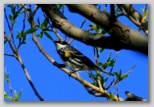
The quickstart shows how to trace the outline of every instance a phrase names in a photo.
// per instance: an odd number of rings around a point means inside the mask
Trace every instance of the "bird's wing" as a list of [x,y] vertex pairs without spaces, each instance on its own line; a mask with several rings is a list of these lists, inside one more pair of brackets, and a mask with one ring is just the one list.
[[[95,66],[95,65],[89,58],[84,55],[78,50],[74,47],[71,46],[70,48],[72,48],[70,50],[72,51],[68,51],[72,54],[71,56],[75,58],[77,58],[75,59],[79,61],[77,62],[80,62],[86,64],[88,66]],[[80,59],[81,60],[79,60],[79,59]],[[88,62],[88,63],[87,64],[87,62]]]

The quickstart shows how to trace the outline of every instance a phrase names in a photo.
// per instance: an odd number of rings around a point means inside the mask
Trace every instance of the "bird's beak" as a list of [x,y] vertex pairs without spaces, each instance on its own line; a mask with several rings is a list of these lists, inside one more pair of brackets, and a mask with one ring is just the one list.
[[52,41],[55,43],[58,41],[56,40]]

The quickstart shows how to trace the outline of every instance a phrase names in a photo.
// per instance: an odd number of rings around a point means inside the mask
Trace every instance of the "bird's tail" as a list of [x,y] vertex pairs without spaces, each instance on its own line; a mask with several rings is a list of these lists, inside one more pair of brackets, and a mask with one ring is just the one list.
[[115,75],[109,72],[106,72],[106,71],[96,66],[95,70],[98,71],[105,73],[111,76],[113,76]]

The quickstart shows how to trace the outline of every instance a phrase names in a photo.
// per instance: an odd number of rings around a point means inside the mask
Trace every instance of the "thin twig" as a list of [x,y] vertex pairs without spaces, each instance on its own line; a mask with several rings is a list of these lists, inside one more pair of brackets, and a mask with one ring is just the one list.
[[[116,56],[114,58],[115,63],[116,61],[116,60],[120,52],[118,52],[120,51],[116,52]],[[111,66],[110,72],[112,72],[114,67],[115,66]]]
[[18,54],[16,58],[19,62],[25,74],[27,79],[35,94],[39,99],[40,101],[44,101],[44,100],[39,94],[32,81],[27,69],[26,68],[19,54]]
[[[6,22],[7,20],[8,27],[10,31],[10,42],[12,38],[13,45],[16,50],[16,46],[13,34],[13,26],[14,28],[13,24],[10,26],[7,16],[6,11],[4,9],[5,14]],[[17,16],[13,16],[14,20],[15,20]],[[15,9],[14,6],[13,8]],[[20,10],[19,9],[19,11],[20,11]]]
[[115,85],[115,83],[114,78],[111,83],[110,82],[110,86],[109,84],[107,88],[104,87],[105,90],[107,90]]
[[115,55],[114,61],[116,61],[117,58],[120,52],[121,51],[117,51],[116,53],[116,57]]
[[[55,30],[49,20],[49,25],[51,28],[50,32],[51,31],[54,32],[57,37],[61,40],[63,40],[63,38],[59,35],[58,30],[58,29]],[[48,18],[45,13],[44,12],[44,17],[47,18]]]
[[119,93],[118,88],[118,84],[116,84],[116,90],[118,99],[120,102],[119,97]]
[[95,80],[93,75],[91,71],[90,70],[88,71],[87,69],[86,71],[89,75],[89,76],[93,81],[96,85],[97,83],[97,81]]
[[5,8],[4,7],[4,12],[6,21],[9,29],[10,31],[10,38],[12,38],[13,40],[13,44],[16,49],[15,41],[14,43],[13,32],[13,24],[12,27],[9,23],[9,22]]
[[127,75],[131,73],[136,66],[135,64],[133,67],[132,65],[132,68],[126,73]]
[[9,90],[12,96],[12,97],[14,101],[14,97],[15,97],[13,93],[12,88],[10,81],[11,80],[8,80],[6,81],[9,87]]
[[59,35],[58,31],[53,28],[52,29],[51,31],[54,32],[57,37],[61,40],[63,40],[63,38]]
[[39,7],[37,6],[39,5],[36,5],[33,12],[32,11],[33,17],[35,15]]
[[19,54],[17,50],[13,48],[15,47],[12,46],[12,44],[10,40],[6,35],[4,32],[4,37],[8,42],[10,46],[12,51],[13,51],[14,55],[15,58],[16,56],[16,58],[20,64],[25,74],[27,79],[35,94],[40,100],[40,101],[44,101],[44,99],[40,96],[35,87],[33,83],[27,70]]
[[[82,28],[86,21],[86,18],[85,18],[80,27],[80,30]],[[73,42],[74,38],[72,38],[69,43],[70,44]]]
[[[130,70],[126,73],[123,75],[129,75],[133,70],[136,66],[135,64],[134,66],[132,66]],[[119,84],[117,83],[121,81],[116,82],[118,81],[113,82],[115,83],[110,84],[110,87],[109,85],[107,89],[112,88],[114,85]]]
[[8,56],[15,57],[13,54],[4,53],[5,56]]
[[30,12],[30,9],[26,6],[24,5],[26,4],[20,4],[24,9]]
[[[23,25],[22,34],[24,32],[25,28],[26,18],[26,14],[24,14],[25,16],[23,20]],[[20,37],[17,49],[19,50],[20,46],[22,45],[21,40],[21,39]],[[22,37],[22,39],[23,39],[23,38]]]
[[13,45],[16,50],[16,46],[13,34],[13,27],[12,25],[10,33],[10,37],[12,40]]
[[9,30],[11,30],[11,27],[8,20],[7,14],[5,9],[4,7],[4,11],[5,17]]
[[98,50],[97,48],[93,48],[94,52],[94,56],[96,63],[96,65],[98,65],[98,61],[99,57]]
[[[120,5],[117,5],[121,11],[123,15],[124,15],[129,18],[130,18],[131,21],[138,26],[141,26],[141,24],[138,19],[134,16],[136,18],[133,18],[130,14],[130,12],[127,13]],[[130,4],[130,9],[131,9],[132,4],[131,6]],[[130,11],[131,10],[129,10],[129,11]]]
[[5,33],[4,32],[4,37],[8,42],[12,51],[14,52],[12,53],[16,53],[16,51],[10,41],[10,40],[8,36],[7,37]]
[[125,14],[121,13],[119,14],[115,14],[116,18],[120,17],[121,16],[125,16]]
[[86,21],[86,18],[85,18],[80,27],[80,29],[83,27]]
[[106,12],[107,6],[107,4],[105,4],[104,9],[103,11]]

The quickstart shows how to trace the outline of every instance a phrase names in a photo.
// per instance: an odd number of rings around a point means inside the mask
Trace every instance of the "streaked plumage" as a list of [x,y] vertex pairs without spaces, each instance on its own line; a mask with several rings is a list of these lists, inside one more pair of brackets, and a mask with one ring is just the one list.
[[67,66],[73,70],[74,71],[92,70],[94,70],[106,73],[106,74],[114,76],[112,75],[114,74],[105,71],[101,69],[92,62],[89,58],[84,55],[78,50],[70,45],[65,41],[64,41],[56,40],[58,41],[54,41],[55,45],[56,45],[56,49],[61,58],[65,64]]

